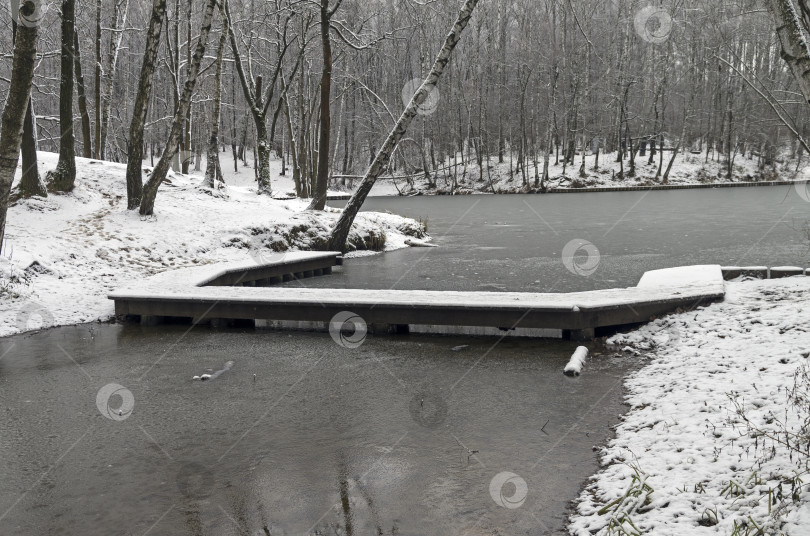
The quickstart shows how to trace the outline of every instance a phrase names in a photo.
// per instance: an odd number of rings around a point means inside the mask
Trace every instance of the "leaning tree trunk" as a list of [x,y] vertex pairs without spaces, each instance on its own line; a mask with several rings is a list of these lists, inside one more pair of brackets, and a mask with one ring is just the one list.
[[782,57],[788,65],[807,103],[810,104],[810,52],[806,38],[806,33],[792,0],[767,0],[767,5],[776,23],[777,32],[782,48]]
[[191,63],[188,69],[188,75],[173,121],[169,138],[160,159],[143,190],[140,208],[140,215],[153,215],[155,201],[158,189],[164,180],[171,166],[172,160],[179,147],[181,137],[197,80],[212,24],[213,15],[217,0],[206,0],[199,37]]
[[[36,196],[47,197],[47,190],[39,174],[37,158],[37,148],[36,127],[32,100],[29,96],[29,99],[24,121],[21,147],[22,167],[22,174],[16,195],[25,198]],[[12,21],[12,41],[16,40],[17,22],[15,17]],[[11,7],[16,14],[19,10],[19,2],[12,2]]]
[[[14,46],[9,90],[0,123],[0,252],[3,245],[9,196],[18,163],[22,137],[23,125],[30,97],[35,63],[38,32],[38,24],[22,24],[18,29]],[[32,20],[39,5],[33,0],[28,0],[13,14]]]
[[219,134],[221,110],[222,80],[222,69],[225,45],[228,33],[228,19],[224,16],[223,26],[217,53],[215,81],[215,89],[213,101],[212,124],[206,158],[207,158],[207,164],[204,185],[214,190],[224,188],[224,180],[220,165],[219,156]]
[[74,37],[75,0],[63,0],[61,18],[61,69],[60,92],[60,127],[61,131],[59,160],[56,169],[47,173],[46,180],[51,191],[62,192],[71,192],[75,186],[76,171],[75,156],[75,140],[73,128],[73,105],[74,79],[73,75],[74,63],[73,53]]
[[357,191],[351,198],[331,234],[327,245],[329,249],[342,251],[346,250],[346,244],[353,222],[375,182],[388,166],[391,156],[397,145],[406,133],[407,129],[430,93],[436,86],[452,54],[472,16],[474,10],[479,0],[466,0],[460,11],[452,29],[446,38],[445,42],[429,74],[413,97],[374,159]]
[[142,172],[144,144],[144,131],[156,62],[157,55],[160,43],[160,36],[166,12],[166,0],[154,0],[151,17],[148,29],[143,61],[130,128],[126,177],[127,185],[127,208],[131,210],[140,207],[142,196]]

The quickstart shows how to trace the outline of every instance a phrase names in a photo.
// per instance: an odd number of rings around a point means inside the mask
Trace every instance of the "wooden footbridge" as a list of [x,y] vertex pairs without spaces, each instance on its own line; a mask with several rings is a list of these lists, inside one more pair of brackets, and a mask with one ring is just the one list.
[[199,266],[162,273],[109,295],[115,302],[115,315],[148,324],[179,317],[194,323],[221,322],[231,320],[256,321],[300,321],[328,323],[338,313],[349,311],[359,316],[375,331],[406,332],[412,327],[473,327],[503,330],[561,330],[564,338],[589,339],[602,329],[648,322],[652,318],[681,309],[689,309],[723,298],[725,291],[721,266],[684,267],[647,272],[636,287],[568,293],[470,292],[448,292],[442,291],[333,289],[273,286],[281,282],[328,274],[343,261],[338,252],[298,252],[267,260]]

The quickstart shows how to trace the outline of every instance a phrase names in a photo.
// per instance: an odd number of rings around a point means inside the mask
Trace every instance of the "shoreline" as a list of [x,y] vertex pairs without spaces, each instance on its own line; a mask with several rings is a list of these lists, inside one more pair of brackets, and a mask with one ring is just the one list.
[[[730,182],[680,184],[641,185],[637,186],[601,186],[577,188],[550,188],[544,192],[538,189],[532,189],[528,191],[500,191],[495,193],[465,189],[456,192],[438,191],[422,191],[410,194],[370,194],[369,198],[393,198],[461,196],[534,195],[582,193],[598,193],[638,191],[712,189],[727,188],[766,187],[808,185],[810,181],[806,179],[796,179],[798,180]],[[330,194],[327,200],[334,201],[347,201],[354,195],[348,193],[341,195]]]
[[[623,378],[625,401],[631,408],[622,417],[614,438],[599,449],[601,467],[580,495],[567,526],[569,534],[581,536],[632,527],[642,533],[701,534],[729,533],[752,521],[765,533],[801,534],[810,520],[809,486],[797,480],[793,495],[773,499],[783,482],[802,472],[801,460],[788,448],[764,438],[762,434],[785,433],[771,415],[781,415],[783,429],[799,431],[804,413],[789,404],[789,389],[802,370],[807,371],[810,337],[802,327],[802,308],[810,289],[810,281],[802,277],[764,280],[737,280],[727,283],[727,299],[689,312],[672,314],[606,340],[607,347],[622,355],[638,359],[640,367]],[[636,498],[628,508],[621,500],[628,497]]]

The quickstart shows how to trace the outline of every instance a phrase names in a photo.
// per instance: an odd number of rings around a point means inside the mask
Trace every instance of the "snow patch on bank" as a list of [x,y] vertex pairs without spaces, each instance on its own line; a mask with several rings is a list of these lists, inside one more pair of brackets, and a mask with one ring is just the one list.
[[[603,467],[580,496],[569,529],[575,535],[605,534],[616,506],[599,511],[630,492],[643,496],[647,485],[652,489],[649,503],[637,507],[628,516],[641,533],[674,535],[729,534],[744,524],[755,534],[752,520],[768,534],[810,534],[810,490],[806,480],[795,489],[788,480],[800,470],[787,448],[750,436],[731,398],[742,404],[749,419],[764,430],[776,431],[779,419],[795,430],[800,424],[786,409],[787,389],[792,388],[798,368],[809,364],[810,348],[810,277],[728,283],[725,302],[659,319],[633,332],[612,337],[608,344],[650,360],[646,365],[626,378],[627,402],[632,408],[617,429],[617,436],[602,452]],[[798,501],[791,495],[798,488]]]
[[[77,158],[77,185],[73,193],[21,201],[9,209],[5,248],[0,259],[0,337],[49,326],[110,319],[114,305],[106,298],[109,291],[161,272],[196,265],[257,259],[287,250],[307,250],[325,242],[341,211],[333,208],[323,212],[306,211],[308,200],[278,200],[256,195],[252,169],[241,170],[238,181],[229,183],[224,197],[201,188],[202,176],[171,175],[158,194],[154,216],[142,217],[135,211],[126,210],[125,165]],[[360,250],[390,250],[404,248],[409,237],[425,238],[419,222],[390,214],[365,212],[358,215],[349,240]],[[56,166],[58,155],[42,152],[38,154],[41,173]]]

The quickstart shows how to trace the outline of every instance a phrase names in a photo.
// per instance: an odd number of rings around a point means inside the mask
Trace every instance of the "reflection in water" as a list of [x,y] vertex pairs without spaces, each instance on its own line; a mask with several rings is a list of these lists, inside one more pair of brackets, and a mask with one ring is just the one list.
[[[597,466],[592,446],[603,443],[622,410],[621,378],[631,364],[604,354],[597,344],[585,375],[571,380],[560,373],[576,344],[563,341],[493,340],[468,337],[371,337],[358,349],[338,348],[327,334],[226,331],[169,326],[150,328],[130,325],[62,328],[0,341],[0,519],[0,534],[7,535],[54,534],[107,535],[113,533],[177,535],[388,534],[563,534],[568,505]],[[343,274],[306,281],[310,285],[480,290],[579,290],[635,283],[643,271],[684,263],[796,264],[806,257],[800,226],[777,223],[797,203],[778,187],[736,190],[484,198],[473,212],[468,198],[372,200],[368,207],[428,217],[440,249],[398,251],[371,259],[354,259]],[[603,253],[598,272],[580,278],[565,270],[558,253],[574,237],[591,241]],[[112,383],[132,393],[132,411],[125,420],[106,418],[96,406],[99,391]],[[520,478],[520,504],[495,503],[489,488],[495,476],[507,473]],[[199,370],[213,372],[232,360],[234,366],[214,382],[192,382]]]
[[[348,489],[349,484],[347,478],[345,463],[345,457],[341,452],[338,456],[338,462],[341,470],[339,477],[340,500],[343,512],[346,535],[349,536],[353,536],[354,531],[353,529],[351,505],[350,505]],[[381,534],[381,530],[377,532]]]
[[[493,351],[493,339],[464,337],[369,337],[360,349],[341,348],[326,334],[210,330],[171,326],[150,328],[131,326],[99,326],[92,338],[84,325],[4,340],[15,347],[0,362],[0,517],[2,536],[56,533],[96,535],[115,533],[182,535],[384,534],[388,535],[538,533],[538,518],[554,533],[562,533],[568,504],[597,465],[592,445],[604,442],[622,409],[620,381],[629,364],[621,360],[597,356],[581,378],[570,380],[560,373],[575,345],[564,341],[503,340]],[[488,489],[494,476],[506,470],[516,473],[528,483],[527,501],[519,509],[507,509],[494,502]],[[130,416],[121,422],[106,418],[95,405],[99,389],[113,382],[131,391],[135,403]],[[207,369],[217,370],[228,360],[234,366],[214,382],[194,382],[191,376]],[[431,405],[423,412],[412,407],[415,397]]]

